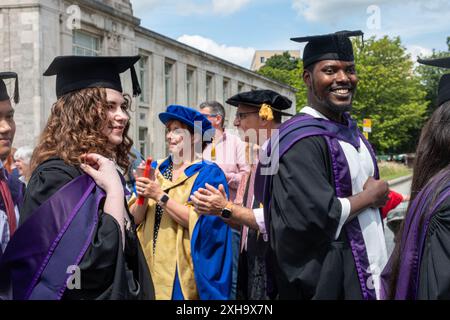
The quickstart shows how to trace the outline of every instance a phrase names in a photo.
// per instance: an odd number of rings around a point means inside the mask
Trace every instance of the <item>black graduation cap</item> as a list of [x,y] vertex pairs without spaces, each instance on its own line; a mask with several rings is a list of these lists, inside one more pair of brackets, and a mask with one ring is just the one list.
[[418,58],[417,62],[421,63],[422,64],[432,66],[445,68],[450,69],[450,57],[443,57],[445,58],[428,59],[424,59]]
[[0,75],[0,101],[4,101],[10,99],[4,80],[11,79],[15,79],[15,87],[13,97],[14,102],[17,104],[19,101],[19,92],[18,79],[18,75],[14,72],[1,72]]
[[[438,89],[437,105],[439,106],[446,102],[450,100],[450,74],[444,74],[440,79]],[[450,57],[444,57],[446,58],[441,58],[425,60],[419,58],[417,61],[422,64],[432,66],[445,68],[450,69]]]
[[286,116],[293,116],[290,114],[282,111],[290,108],[292,104],[292,101],[286,97],[281,95],[275,91],[269,90],[254,90],[250,91],[239,93],[233,96],[225,102],[229,104],[237,107],[239,104],[243,104],[260,108],[262,104],[266,104],[270,105],[272,109]]
[[304,68],[316,62],[323,60],[332,60],[353,61],[354,59],[352,43],[348,37],[357,36],[363,36],[363,32],[359,30],[355,31],[348,31],[340,31],[330,34],[303,37],[291,38],[292,41],[299,42],[308,42],[305,47],[303,53],[303,60]]
[[134,65],[140,58],[140,56],[126,56],[122,57],[116,56],[103,56],[99,57],[85,56],[60,56],[55,58],[43,75],[48,76],[56,75],[56,94],[58,98],[70,92],[86,88],[99,87],[108,88],[123,92],[119,74],[131,68],[131,73],[133,89],[133,96],[138,96],[141,92]]

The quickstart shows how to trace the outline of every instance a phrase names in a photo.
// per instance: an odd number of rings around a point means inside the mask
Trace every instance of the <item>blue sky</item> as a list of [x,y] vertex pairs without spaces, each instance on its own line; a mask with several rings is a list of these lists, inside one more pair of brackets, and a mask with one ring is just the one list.
[[131,0],[135,16],[141,19],[141,23],[144,27],[178,40],[192,46],[248,68],[255,50],[300,50],[304,47],[288,39],[292,37],[328,33],[340,30],[363,30],[366,36],[400,36],[403,44],[414,58],[419,54],[430,54],[432,49],[447,50],[446,37],[450,35],[450,0],[444,0],[273,0]]

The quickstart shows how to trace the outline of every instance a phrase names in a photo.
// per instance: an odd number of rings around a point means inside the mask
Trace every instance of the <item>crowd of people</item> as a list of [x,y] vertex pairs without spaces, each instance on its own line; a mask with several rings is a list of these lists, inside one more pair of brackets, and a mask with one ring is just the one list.
[[[241,92],[227,99],[226,103],[236,108],[233,124],[239,134],[225,128],[226,111],[218,101],[206,101],[195,108],[171,104],[158,117],[164,126],[168,156],[162,159],[138,159],[129,134],[131,100],[142,92],[133,66],[140,57],[90,57],[68,56],[56,57],[43,76],[56,76],[56,100],[36,147],[12,148],[15,133],[14,106],[19,103],[18,75],[11,71],[0,74],[0,299],[29,300],[89,299],[128,300],[199,300],[344,299],[450,299],[450,249],[450,75],[441,77],[438,94],[439,108],[433,113],[422,131],[416,154],[409,207],[397,237],[395,252],[389,257],[386,248],[383,217],[405,197],[390,190],[388,183],[380,179],[375,153],[351,116],[352,104],[358,83],[350,37],[362,35],[360,31],[342,31],[327,35],[293,38],[296,42],[307,42],[303,54],[303,80],[307,89],[307,104],[295,115],[289,113],[292,103],[287,97],[268,89]],[[119,75],[130,70],[133,88],[132,96],[123,91]],[[450,58],[418,62],[450,69]],[[10,95],[5,84],[6,78],[15,80],[15,91]]]

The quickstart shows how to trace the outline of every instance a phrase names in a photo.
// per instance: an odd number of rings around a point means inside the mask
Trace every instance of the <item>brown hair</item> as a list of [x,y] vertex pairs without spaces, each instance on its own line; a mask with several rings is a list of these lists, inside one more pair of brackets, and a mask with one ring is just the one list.
[[[33,153],[31,161],[31,172],[41,163],[55,156],[61,158],[66,163],[70,165],[78,165],[81,163],[80,156],[86,153],[94,152],[115,160],[119,167],[126,171],[130,165],[129,154],[133,141],[128,135],[130,123],[126,123],[123,135],[123,140],[121,144],[113,147],[108,141],[108,137],[102,133],[103,129],[109,125],[107,115],[108,106],[106,92],[105,88],[88,88],[80,90],[71,92],[59,98],[52,107],[51,113],[46,126],[40,137],[39,142]],[[125,111],[127,115],[131,104],[131,97],[128,95],[124,95],[125,101]]]
[[[435,110],[431,117],[422,130],[421,136],[416,151],[416,158],[414,163],[413,176],[411,188],[411,198],[408,206],[407,215],[413,215],[417,212],[411,212],[410,208],[418,194],[438,173],[444,170],[450,170],[450,166],[449,162],[450,156],[450,100]],[[396,237],[396,245],[394,249],[393,256],[392,272],[389,287],[388,295],[390,299],[394,299],[398,279],[400,263],[400,249],[402,236],[404,227],[405,218]],[[436,199],[434,198],[443,185],[436,186],[436,193],[434,197],[427,202],[429,207]],[[422,226],[424,217],[420,218],[420,226]]]
[[[194,128],[190,126],[185,123],[175,119],[174,119],[167,121],[165,125],[166,127],[166,131],[165,131],[167,134],[168,128],[172,122],[177,121],[180,123],[182,128],[186,130],[190,133],[191,137],[193,137],[195,133]],[[206,147],[212,141],[202,141],[201,147],[202,153]],[[194,143],[194,147],[195,149],[195,145]]]

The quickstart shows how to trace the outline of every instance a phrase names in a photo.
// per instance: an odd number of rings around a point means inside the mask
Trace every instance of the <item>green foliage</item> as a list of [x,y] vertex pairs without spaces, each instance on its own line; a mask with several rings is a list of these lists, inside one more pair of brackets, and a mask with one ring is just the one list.
[[355,60],[359,81],[356,96],[353,104],[354,110],[352,114],[361,126],[364,118],[372,118],[372,132],[369,136],[370,141],[378,152],[401,152],[414,151],[420,130],[424,122],[427,103],[425,99],[426,93],[418,77],[413,73],[413,62],[398,38],[391,39],[386,36],[377,40],[371,38],[365,41],[362,47],[360,40],[355,40]]
[[378,164],[380,178],[386,181],[387,181],[412,174],[412,170],[406,166],[405,165],[393,162],[380,161]]
[[270,58],[266,61],[265,66],[277,69],[290,71],[296,69],[300,60],[300,59],[292,57],[289,53],[288,50],[281,55],[275,55]]
[[302,79],[303,67],[300,59],[292,58],[289,52],[285,52],[281,55],[275,55],[268,59],[265,65],[257,72],[262,75],[293,87],[297,89],[296,96],[296,102],[297,112],[307,103],[306,94],[306,87]]

